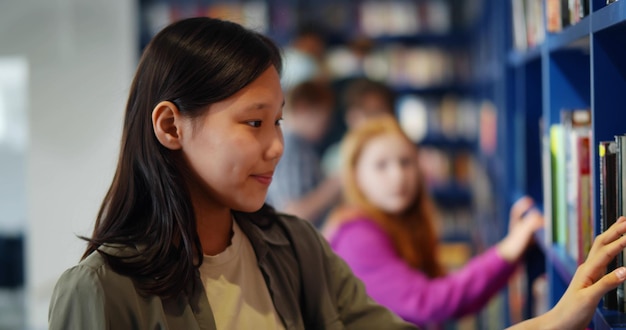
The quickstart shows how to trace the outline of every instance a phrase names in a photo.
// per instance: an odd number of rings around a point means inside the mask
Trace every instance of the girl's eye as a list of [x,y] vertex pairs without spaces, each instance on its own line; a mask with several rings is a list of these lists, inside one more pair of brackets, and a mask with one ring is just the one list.
[[245,122],[249,125],[256,128],[261,127],[262,121],[260,120],[253,120],[255,121],[251,121]]
[[275,125],[277,126],[281,126],[281,124],[283,120],[282,116],[281,118],[275,121]]

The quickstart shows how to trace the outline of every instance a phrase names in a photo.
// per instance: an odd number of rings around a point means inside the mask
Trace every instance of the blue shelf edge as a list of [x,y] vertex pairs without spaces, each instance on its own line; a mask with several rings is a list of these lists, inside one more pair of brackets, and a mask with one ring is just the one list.
[[592,32],[597,32],[614,26],[622,23],[626,22],[626,3],[623,1],[617,1],[598,10],[593,13],[592,24],[591,28]]
[[614,330],[621,329],[626,329],[626,314],[608,310],[604,309],[600,307],[601,308],[597,308],[593,318],[594,329],[599,330],[606,330],[610,329]]
[[[591,16],[586,16],[574,25],[569,26],[565,28],[561,31],[553,34],[549,34],[544,42],[547,48],[550,52],[561,50],[570,45],[574,45],[578,40],[588,39],[590,33],[591,25]],[[587,47],[588,49],[588,42]]]

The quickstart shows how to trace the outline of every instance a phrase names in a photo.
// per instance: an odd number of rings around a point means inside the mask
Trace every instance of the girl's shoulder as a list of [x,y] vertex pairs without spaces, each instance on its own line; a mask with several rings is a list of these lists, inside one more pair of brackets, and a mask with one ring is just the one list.
[[359,209],[352,207],[345,207],[333,212],[333,213],[322,230],[324,237],[331,242],[343,236],[351,236],[356,233],[368,233],[375,236],[386,237],[385,231],[375,219]]
[[339,224],[335,230],[336,234],[345,234],[364,233],[368,233],[382,236],[386,236],[385,230],[372,218],[361,216],[352,218],[348,221],[343,222]]
[[61,276],[58,282],[70,287],[74,286],[79,287],[84,284],[90,283],[95,288],[102,286],[106,287],[112,282],[116,284],[115,286],[128,286],[134,288],[133,282],[131,278],[127,276],[119,274],[112,269],[107,262],[103,253],[109,255],[117,257],[131,257],[137,255],[137,249],[133,246],[107,245],[101,247],[92,253],[76,265],[66,270]]
[[[57,281],[55,285],[51,302],[51,310],[55,310],[60,313],[64,313],[71,310],[82,310],[79,305],[84,304],[92,304],[100,306],[106,302],[108,304],[123,305],[130,295],[136,294],[134,283],[131,278],[115,272],[107,263],[104,256],[99,252],[95,251],[88,256],[79,263],[63,272]],[[107,247],[108,250],[115,251],[113,247]]]

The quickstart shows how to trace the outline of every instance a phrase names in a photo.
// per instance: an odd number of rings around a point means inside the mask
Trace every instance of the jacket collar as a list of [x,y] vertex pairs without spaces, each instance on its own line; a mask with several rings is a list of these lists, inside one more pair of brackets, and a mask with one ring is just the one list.
[[271,206],[265,204],[259,211],[251,213],[237,212],[233,212],[235,220],[248,238],[253,246],[260,264],[264,260],[267,253],[271,246],[289,246],[290,242],[282,230],[277,230],[280,225],[277,223],[278,219],[274,210]]

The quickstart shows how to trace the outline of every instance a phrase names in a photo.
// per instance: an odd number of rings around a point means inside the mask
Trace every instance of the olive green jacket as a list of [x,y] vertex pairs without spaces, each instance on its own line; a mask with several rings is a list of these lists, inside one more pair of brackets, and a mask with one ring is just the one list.
[[[289,216],[274,213],[268,206],[254,214],[236,213],[235,219],[252,244],[275,307],[286,329],[415,329],[412,325],[405,323],[391,312],[375,303],[367,296],[363,285],[352,273],[347,265],[333,253],[323,237],[308,222]],[[63,274],[56,284],[49,309],[49,329],[87,329],[92,330],[117,329],[216,329],[213,313],[198,274],[196,289],[190,294],[181,293],[175,298],[165,300],[155,295],[140,295],[131,278],[114,272],[106,263],[100,253],[93,253]],[[112,255],[137,255],[137,248],[102,246],[99,251]]]

